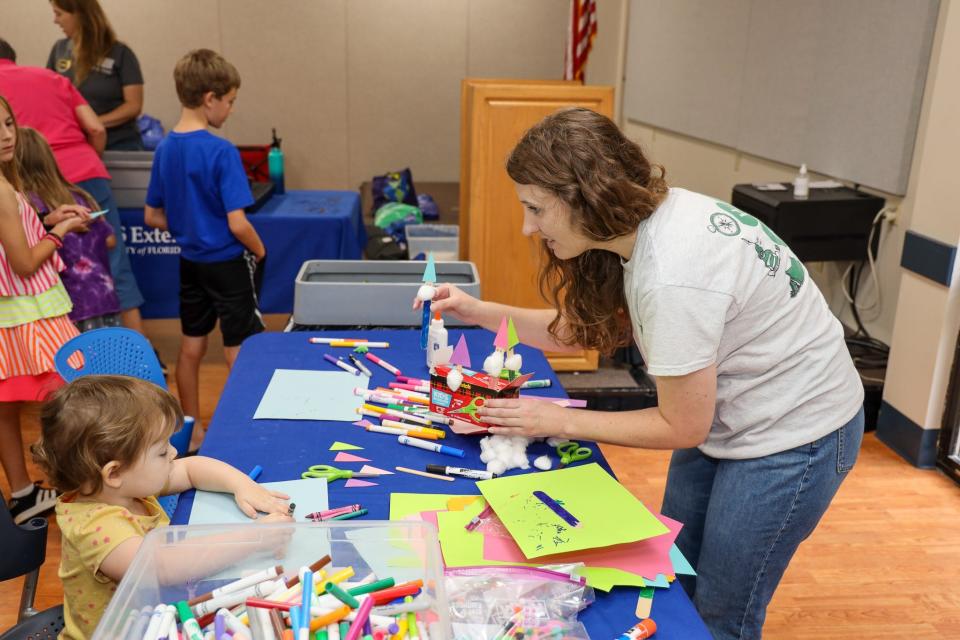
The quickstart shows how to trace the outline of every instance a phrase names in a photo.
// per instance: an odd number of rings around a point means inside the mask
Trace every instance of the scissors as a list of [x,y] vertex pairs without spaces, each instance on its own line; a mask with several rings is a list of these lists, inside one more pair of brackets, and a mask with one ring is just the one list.
[[340,479],[347,479],[355,477],[374,477],[378,475],[377,473],[363,472],[339,469],[329,465],[322,464],[310,466],[307,471],[301,473],[301,478],[305,479],[314,478],[321,478],[326,479],[328,483]]
[[582,447],[576,442],[569,442],[556,446],[558,456],[560,456],[560,466],[565,466],[573,462],[583,460],[591,457],[593,452],[591,448],[586,447]]

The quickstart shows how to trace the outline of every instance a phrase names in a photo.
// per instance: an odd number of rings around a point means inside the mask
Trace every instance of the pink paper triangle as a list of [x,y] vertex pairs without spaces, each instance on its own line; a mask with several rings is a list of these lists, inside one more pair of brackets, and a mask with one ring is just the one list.
[[364,465],[359,472],[364,473],[375,473],[381,475],[387,475],[394,474],[394,472],[382,469],[368,465]]
[[370,460],[356,455],[344,452],[340,452],[334,459],[335,462],[370,462]]
[[508,325],[506,317],[502,317],[501,322],[493,343],[495,347],[501,350],[506,351],[508,347]]
[[471,366],[470,357],[464,333],[463,335],[462,333],[450,359],[450,364],[459,365],[468,368]]
[[344,487],[348,488],[363,487],[377,486],[377,483],[367,481],[358,479],[348,479],[345,483]]

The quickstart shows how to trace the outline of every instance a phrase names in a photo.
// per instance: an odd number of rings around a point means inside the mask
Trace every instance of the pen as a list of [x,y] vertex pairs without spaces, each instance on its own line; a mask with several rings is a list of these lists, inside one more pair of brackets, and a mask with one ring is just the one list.
[[338,367],[346,371],[355,375],[360,375],[360,371],[357,369],[334,357],[329,354],[324,354],[324,359]]
[[368,377],[372,377],[372,373],[369,368],[364,365],[356,356],[351,353],[348,357],[355,367],[359,369],[362,373]]
[[292,516],[294,512],[296,507],[295,503],[291,502],[288,506],[288,510],[287,514],[288,516]]
[[466,453],[463,450],[448,446],[402,435],[398,437],[398,442],[402,444],[419,448],[426,450],[453,456],[464,458]]

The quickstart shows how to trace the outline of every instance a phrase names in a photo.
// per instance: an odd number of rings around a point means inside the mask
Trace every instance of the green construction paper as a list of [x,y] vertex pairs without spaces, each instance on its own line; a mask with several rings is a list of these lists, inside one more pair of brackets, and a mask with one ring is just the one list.
[[645,587],[647,583],[642,576],[618,569],[597,567],[583,567],[576,570],[576,574],[585,578],[588,584],[596,589],[609,592],[613,587],[618,586]]
[[[509,531],[514,540],[528,559],[544,556],[638,541],[666,533],[669,529],[624,487],[597,464],[590,464],[536,473],[504,477],[477,482],[477,486]],[[536,490],[543,491],[580,521],[579,526],[572,527],[532,494]]]
[[[462,511],[442,511],[437,514],[438,528],[440,532],[440,541],[444,562],[447,567],[516,565],[517,563],[489,560],[483,557],[483,544],[484,536],[478,531],[469,532],[464,527],[478,512],[473,504]],[[533,563],[529,563],[524,566],[538,566]]]
[[389,520],[401,520],[408,516],[418,514],[422,511],[438,511],[447,509],[447,501],[453,498],[462,497],[458,494],[433,494],[411,493],[391,493],[390,498],[390,505]]
[[520,343],[517,333],[512,317],[508,318],[507,339],[507,348],[511,349],[515,346]]
[[332,451],[362,450],[363,447],[354,445],[347,443],[336,441],[330,446],[329,450]]

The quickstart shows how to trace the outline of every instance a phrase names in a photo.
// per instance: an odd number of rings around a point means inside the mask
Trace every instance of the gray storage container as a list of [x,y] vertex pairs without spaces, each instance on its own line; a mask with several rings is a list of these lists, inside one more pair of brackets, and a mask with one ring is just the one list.
[[[303,263],[295,282],[293,323],[297,325],[362,326],[420,326],[421,312],[410,309],[413,299],[421,283],[426,262],[416,261],[310,260]],[[469,261],[435,262],[438,282],[455,284],[467,293],[476,297],[480,296],[479,276],[475,265]],[[443,319],[447,325],[464,325],[450,315]]]
[[123,208],[143,208],[145,204],[145,197],[150,178],[154,154],[154,151],[106,151],[103,156],[103,160],[111,177],[111,185],[118,207]]
[[408,249],[408,254],[412,259],[421,253],[425,255],[432,252],[436,261],[454,261],[459,259],[459,225],[427,224],[414,224],[405,226],[405,232]]

